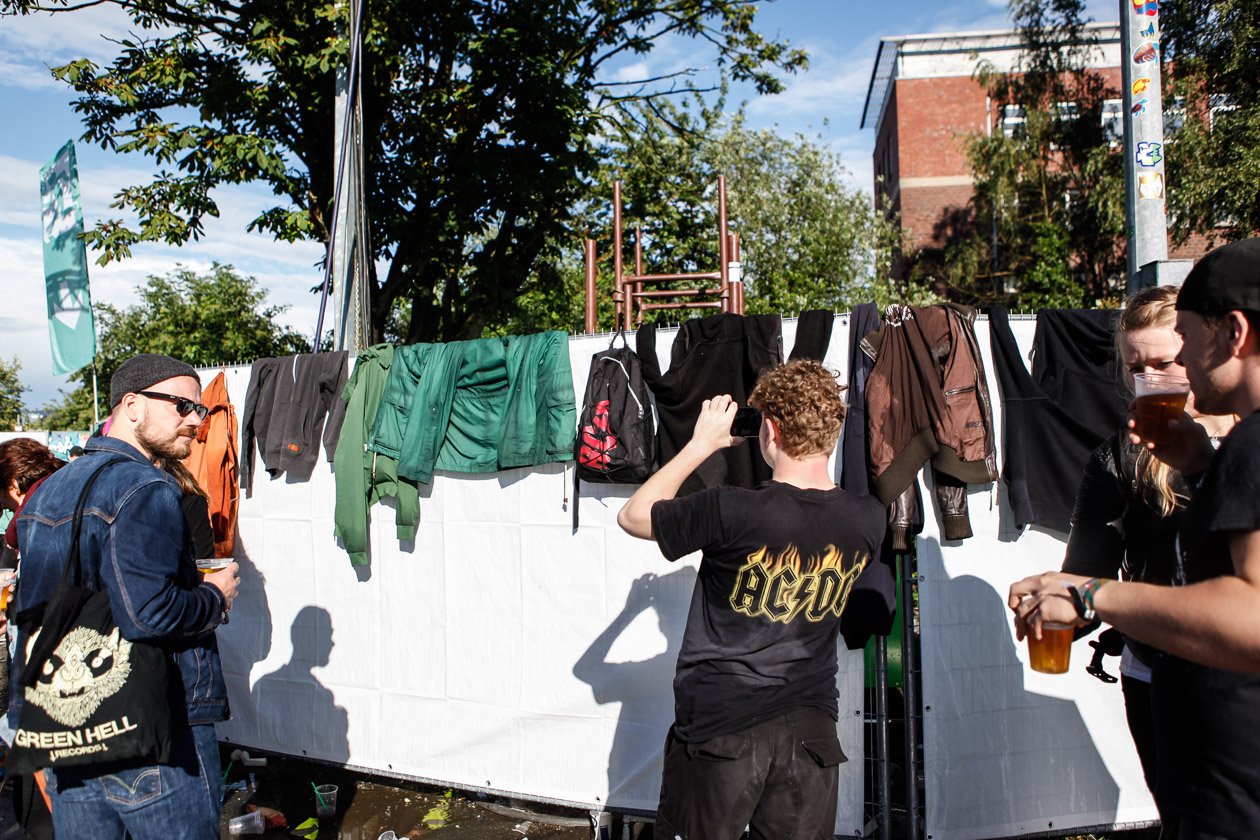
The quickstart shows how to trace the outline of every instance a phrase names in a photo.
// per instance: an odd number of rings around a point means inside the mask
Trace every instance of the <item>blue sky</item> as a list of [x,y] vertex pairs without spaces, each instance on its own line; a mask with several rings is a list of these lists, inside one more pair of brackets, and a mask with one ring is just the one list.
[[[5,265],[0,308],[0,357],[21,359],[27,405],[37,407],[54,398],[68,379],[52,375],[44,306],[38,170],[67,139],[77,139],[82,130],[65,87],[51,78],[47,68],[84,56],[104,64],[117,49],[108,39],[125,36],[127,20],[109,7],[93,7],[72,13],[0,19],[0,238],[0,264]],[[751,91],[735,88],[729,102],[747,99],[750,126],[817,135],[840,155],[854,185],[870,193],[873,131],[858,128],[879,38],[902,34],[1000,28],[1008,25],[1005,2],[998,0],[965,0],[949,4],[919,0],[885,3],[844,0],[775,0],[762,5],[757,18],[762,32],[785,38],[810,53],[810,70],[787,79],[786,93],[753,99]],[[302,333],[313,334],[318,301],[308,290],[319,281],[320,246],[310,243],[289,245],[244,232],[247,221],[273,202],[267,191],[249,187],[226,190],[217,195],[222,218],[211,220],[201,241],[178,249],[153,246],[136,248],[132,258],[120,264],[90,268],[94,300],[124,307],[136,300],[135,290],[149,274],[163,274],[178,264],[202,271],[213,261],[229,263],[259,279],[273,302],[290,307],[283,320]],[[147,158],[110,154],[77,142],[85,224],[118,215],[107,206],[118,188],[147,179],[154,170]],[[619,69],[625,78],[712,63],[693,44],[671,41]],[[1089,6],[1096,20],[1117,20],[1118,3],[1093,0]]]

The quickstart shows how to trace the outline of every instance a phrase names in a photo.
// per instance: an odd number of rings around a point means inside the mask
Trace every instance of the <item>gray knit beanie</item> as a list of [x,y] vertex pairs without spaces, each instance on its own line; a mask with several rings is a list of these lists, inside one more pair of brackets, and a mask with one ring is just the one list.
[[125,361],[113,374],[110,384],[110,409],[114,408],[126,394],[140,392],[159,382],[179,376],[189,376],[201,384],[196,369],[186,363],[165,355],[149,354],[139,354]]

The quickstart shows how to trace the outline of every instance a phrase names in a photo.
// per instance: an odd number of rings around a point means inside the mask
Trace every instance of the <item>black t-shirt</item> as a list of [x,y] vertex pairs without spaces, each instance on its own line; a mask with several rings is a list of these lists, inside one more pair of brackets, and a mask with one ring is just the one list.
[[886,526],[886,511],[875,498],[854,496],[841,489],[808,490],[769,480],[753,490],[726,486],[655,504],[651,512],[653,534],[666,558],[674,560],[701,549],[703,554],[674,680],[676,712],[675,736],[690,743],[741,730],[794,707],[816,707],[837,716],[837,641],[841,616],[854,581],[879,550]]
[[[1152,690],[1158,732],[1158,800],[1162,809],[1202,832],[1240,840],[1260,837],[1260,728],[1255,724],[1260,713],[1260,677],[1210,668],[1165,655],[1153,668]],[[1233,534],[1260,529],[1260,414],[1253,414],[1237,425],[1226,438],[1190,501],[1179,536],[1180,582],[1193,583],[1235,573],[1228,542]]]

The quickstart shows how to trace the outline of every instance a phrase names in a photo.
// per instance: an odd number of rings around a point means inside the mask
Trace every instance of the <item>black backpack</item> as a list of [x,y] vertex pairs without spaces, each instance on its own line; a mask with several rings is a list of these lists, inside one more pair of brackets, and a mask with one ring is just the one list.
[[[575,450],[573,517],[574,529],[578,524],[579,480],[602,483],[642,483],[653,471],[657,454],[657,440],[650,392],[643,379],[639,357],[628,345],[624,332],[619,332],[610,343],[609,349],[593,354],[579,418]],[[619,336],[624,345],[619,348],[614,346]]]

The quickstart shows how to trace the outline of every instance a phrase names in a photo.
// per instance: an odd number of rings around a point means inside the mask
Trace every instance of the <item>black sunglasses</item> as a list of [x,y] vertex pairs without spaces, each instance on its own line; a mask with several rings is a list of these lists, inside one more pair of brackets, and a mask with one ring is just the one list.
[[174,395],[148,391],[138,391],[137,394],[148,398],[169,401],[174,403],[177,412],[182,418],[191,413],[196,413],[203,421],[209,412],[208,407],[192,400]]

